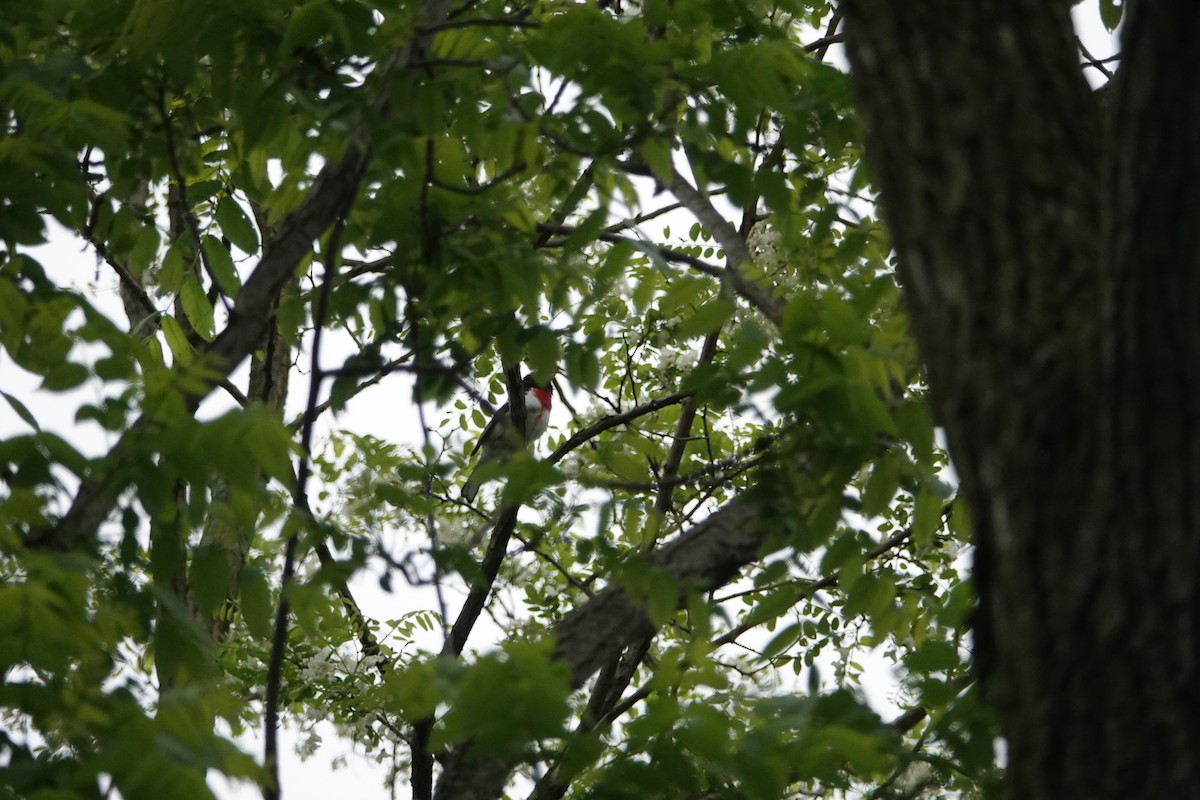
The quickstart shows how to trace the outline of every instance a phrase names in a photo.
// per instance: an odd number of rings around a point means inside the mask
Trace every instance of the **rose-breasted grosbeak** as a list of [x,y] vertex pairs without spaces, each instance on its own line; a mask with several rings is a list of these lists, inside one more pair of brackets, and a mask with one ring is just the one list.
[[523,377],[526,434],[523,441],[514,435],[510,406],[507,402],[497,410],[485,428],[471,455],[480,452],[479,460],[461,489],[461,497],[468,502],[473,502],[481,485],[476,476],[478,469],[488,462],[519,450],[526,443],[534,442],[544,434],[548,427],[552,401],[553,387],[549,382],[540,386],[530,373]]

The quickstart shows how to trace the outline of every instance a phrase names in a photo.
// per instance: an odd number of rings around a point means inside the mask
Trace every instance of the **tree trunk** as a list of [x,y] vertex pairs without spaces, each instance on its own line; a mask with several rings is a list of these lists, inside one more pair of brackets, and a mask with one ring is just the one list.
[[1199,293],[1200,210],[1189,188],[1200,174],[1200,64],[1193,44],[1200,33],[1200,8],[1184,2],[1141,3],[1131,7],[1112,108],[1104,109],[1081,75],[1067,4],[1030,0],[846,0],[847,42],[867,147],[899,259],[900,276],[935,401],[976,527],[976,659],[1008,744],[1010,793],[1018,798],[1151,798],[1193,796],[1200,786],[1196,674],[1200,512],[1200,330],[1193,321]]

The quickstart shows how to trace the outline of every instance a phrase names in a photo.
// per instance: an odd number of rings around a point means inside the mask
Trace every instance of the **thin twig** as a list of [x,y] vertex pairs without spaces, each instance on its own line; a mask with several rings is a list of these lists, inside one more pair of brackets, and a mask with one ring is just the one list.
[[844,11],[839,7],[835,8],[832,14],[824,36],[806,46],[806,51],[812,53],[819,59],[824,59],[830,45],[844,41],[844,34],[835,33],[844,17]]
[[166,107],[165,92],[160,88],[157,100],[157,106],[163,124],[165,144],[173,179],[177,188],[176,205],[179,213],[191,233],[196,250],[204,270],[212,282],[212,289],[220,294],[227,312],[232,310],[228,300],[220,289],[216,274],[207,257],[203,245],[198,221],[192,211],[187,198],[187,185],[180,164],[175,146],[172,123]]
[[1083,42],[1081,38],[1076,37],[1077,44],[1085,60],[1085,65],[1095,68],[1109,80],[1113,80],[1114,74],[1105,64],[1105,60],[1111,60],[1116,57],[1110,57],[1110,59],[1100,60],[1093,56]]
[[[701,483],[708,476],[717,475],[711,480],[714,485],[725,485],[733,478],[768,461],[769,455],[754,455],[748,458],[740,455],[718,460],[700,469],[668,479],[660,478],[652,482],[616,481],[605,481],[604,485],[610,488],[634,492],[648,492],[657,491],[663,486],[677,486]],[[701,440],[705,437],[690,437]],[[753,452],[759,452],[757,448]]]
[[[760,619],[752,616],[708,644],[714,650],[721,646],[732,643],[744,633],[767,622],[767,619]],[[810,597],[818,591],[835,586],[838,582],[840,572],[814,581],[806,581],[796,590],[794,603],[798,602],[806,596]],[[912,530],[910,526],[899,532],[867,553],[866,560],[870,561],[894,549],[911,537]]]
[[[672,481],[676,478],[688,443],[698,406],[695,395],[691,395],[683,400],[680,415],[670,449],[664,463],[654,509],[660,519],[666,515],[671,506],[671,500],[675,485]],[[715,356],[720,337],[721,329],[719,328],[706,336],[697,366],[702,367],[711,363]],[[652,548],[657,541],[657,537],[648,537],[642,544],[642,551]]]
[[[426,419],[424,407],[424,373],[415,372],[414,392],[424,445],[424,457],[428,459],[433,450],[431,441],[430,428]],[[448,641],[450,634],[447,606],[443,590],[441,569],[436,557],[433,561],[434,568],[433,584],[439,609],[439,620],[443,635],[443,648]],[[420,330],[419,321],[413,313],[413,300],[410,295],[405,304],[405,315],[409,317],[409,327],[413,353],[421,353]],[[432,505],[424,517],[432,553],[439,549],[439,538]],[[432,485],[433,473],[426,462],[425,474],[422,483],[422,493],[427,497],[433,497]]]
[[[293,499],[307,524],[313,522],[307,491],[311,470],[310,456],[318,396],[323,378],[320,365],[320,351],[332,284],[337,270],[342,235],[352,199],[343,205],[328,241],[322,289],[317,298],[310,368],[310,382],[305,418],[301,433],[299,462]],[[283,655],[286,646],[290,609],[288,594],[293,579],[300,531],[294,530],[287,539],[281,583],[265,689],[264,736],[264,764],[270,776],[263,790],[264,800],[278,800],[282,797],[278,771],[278,711]]]
[[[599,240],[610,243],[626,243],[655,256],[661,257],[664,261],[681,263],[701,273],[721,280],[730,279],[736,292],[771,320],[778,316],[779,310],[777,302],[767,298],[763,292],[753,285],[731,273],[727,267],[722,267],[680,250],[640,239],[603,232],[594,237]],[[562,247],[566,240],[550,240],[545,243],[545,247]],[[561,225],[556,228],[559,233],[570,234],[575,228],[565,225]]]
[[572,451],[584,444],[599,434],[605,431],[680,402],[692,393],[686,392],[677,392],[618,414],[607,416],[585,429],[573,435],[545,459],[546,463],[555,464]]
[[[412,357],[410,352],[396,358],[379,368],[371,378],[356,386],[344,400],[352,398],[368,388],[377,384],[389,375],[403,368],[403,362]],[[302,428],[308,421],[308,409],[286,425],[288,430],[293,432]],[[330,407],[333,399],[327,399],[317,405],[311,412],[318,417]],[[327,370],[323,372],[323,377],[332,377],[343,373],[339,370]]]

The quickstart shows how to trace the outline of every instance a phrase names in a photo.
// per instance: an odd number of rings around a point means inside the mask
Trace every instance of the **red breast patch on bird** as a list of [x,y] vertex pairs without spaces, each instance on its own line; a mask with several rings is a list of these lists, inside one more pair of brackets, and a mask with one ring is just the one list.
[[546,389],[535,387],[531,390],[538,400],[543,409],[549,410],[551,407],[551,393]]

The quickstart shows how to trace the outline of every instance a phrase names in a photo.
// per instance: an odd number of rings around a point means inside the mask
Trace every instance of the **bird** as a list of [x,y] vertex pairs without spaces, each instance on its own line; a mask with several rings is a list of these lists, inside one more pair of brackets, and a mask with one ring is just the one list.
[[511,405],[506,402],[492,416],[471,453],[472,457],[479,452],[479,460],[463,485],[460,495],[465,502],[473,502],[482,483],[477,477],[478,470],[485,464],[494,461],[518,450],[526,443],[532,443],[542,436],[548,428],[554,388],[550,382],[539,383],[532,374],[526,374],[523,378],[526,434],[522,442],[513,435]]

